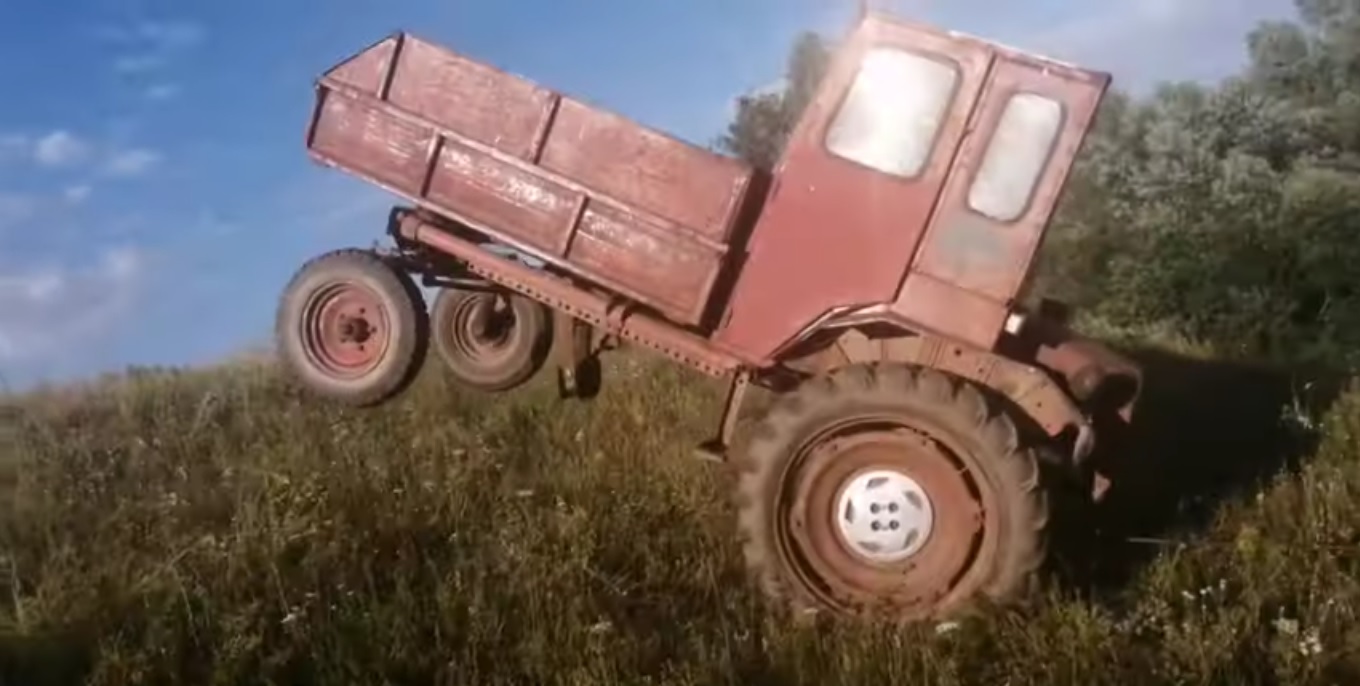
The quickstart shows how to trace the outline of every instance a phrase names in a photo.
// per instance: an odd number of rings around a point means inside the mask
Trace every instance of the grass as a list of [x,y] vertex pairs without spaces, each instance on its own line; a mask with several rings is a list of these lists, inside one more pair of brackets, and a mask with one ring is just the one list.
[[1262,371],[1154,372],[1202,363],[1148,353],[1154,361],[1145,427],[1097,549],[1064,553],[1065,564],[1083,570],[1024,607],[954,623],[897,628],[832,624],[794,628],[751,589],[737,548],[723,470],[690,458],[689,448],[709,434],[720,391],[678,369],[625,354],[609,362],[607,388],[593,404],[556,401],[547,379],[504,397],[486,397],[455,389],[432,368],[406,396],[377,410],[349,411],[308,400],[260,365],[110,379],[81,390],[28,394],[0,410],[0,684],[338,683],[393,684],[957,684],[1356,683],[1360,670],[1360,392],[1342,393],[1316,428],[1307,413],[1282,423],[1293,389]]

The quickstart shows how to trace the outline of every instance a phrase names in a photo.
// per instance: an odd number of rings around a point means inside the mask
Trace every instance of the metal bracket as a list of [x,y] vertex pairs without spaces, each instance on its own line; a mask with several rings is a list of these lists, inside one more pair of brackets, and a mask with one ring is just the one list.
[[725,463],[746,393],[750,386],[751,374],[748,369],[742,369],[733,374],[726,397],[723,408],[717,437],[703,443],[695,449],[696,456],[706,461],[721,463]]
[[553,309],[553,359],[557,369],[558,392],[561,398],[590,398],[598,391],[600,371],[599,362],[592,345],[592,327],[561,310]]

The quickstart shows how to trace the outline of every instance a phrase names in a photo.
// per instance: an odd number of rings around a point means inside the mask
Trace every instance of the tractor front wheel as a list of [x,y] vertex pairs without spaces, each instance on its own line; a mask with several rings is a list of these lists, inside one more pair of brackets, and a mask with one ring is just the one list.
[[382,403],[404,390],[416,376],[423,361],[429,337],[428,320],[423,298],[410,277],[372,252],[356,249],[343,249],[326,253],[306,263],[293,277],[281,297],[275,325],[276,342],[284,369],[307,389],[322,396],[349,405],[363,407]]
[[1016,427],[1007,416],[992,409],[976,388],[936,372],[893,364],[856,365],[812,380],[778,400],[752,434],[739,460],[737,503],[747,562],[766,593],[800,612],[876,617],[904,621],[949,616],[979,600],[1008,601],[1030,585],[1044,559],[1048,509],[1035,454],[1021,445]]

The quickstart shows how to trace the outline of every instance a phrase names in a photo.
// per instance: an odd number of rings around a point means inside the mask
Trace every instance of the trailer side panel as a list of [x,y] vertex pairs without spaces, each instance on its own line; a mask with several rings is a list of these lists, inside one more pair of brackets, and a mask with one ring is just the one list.
[[738,230],[738,221],[754,171],[743,163],[710,152],[403,33],[377,43],[331,70],[321,78],[307,145],[314,158],[379,185],[427,209],[469,225],[579,277],[615,291],[683,325],[697,325],[706,317],[714,284]]

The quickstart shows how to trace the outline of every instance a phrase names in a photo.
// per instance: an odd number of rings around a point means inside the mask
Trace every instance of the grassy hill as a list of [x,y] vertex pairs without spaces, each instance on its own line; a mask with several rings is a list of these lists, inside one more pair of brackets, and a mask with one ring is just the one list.
[[0,683],[781,684],[933,683],[948,684],[1354,683],[1360,676],[1360,393],[1341,393],[1319,424],[1293,404],[1299,390],[1273,371],[1230,367],[1154,351],[1142,354],[1153,374],[1136,452],[1102,520],[1102,540],[1062,551],[1050,589],[1028,607],[949,624],[896,629],[860,626],[789,627],[749,587],[736,545],[723,470],[690,458],[689,448],[709,433],[720,392],[686,372],[629,354],[609,361],[607,389],[594,404],[558,402],[546,378],[515,394],[490,398],[455,389],[432,366],[409,395],[383,408],[358,413],[317,403],[286,387],[266,365],[244,364],[197,372],[143,374],[11,399],[0,414]]

